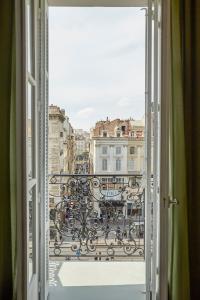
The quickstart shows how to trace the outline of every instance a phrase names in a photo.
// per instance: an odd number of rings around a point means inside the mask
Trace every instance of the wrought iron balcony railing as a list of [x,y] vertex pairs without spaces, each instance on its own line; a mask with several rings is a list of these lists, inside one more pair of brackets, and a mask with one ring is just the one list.
[[50,247],[50,255],[62,256],[68,259],[75,257],[79,259],[93,260],[126,260],[135,259],[135,257],[144,258],[144,239],[145,219],[144,212],[145,196],[143,183],[143,179],[141,175],[130,175],[126,174],[114,175],[101,174],[97,175],[83,174],[70,175],[64,174],[54,174],[49,176],[49,196],[51,200],[50,215],[50,228],[51,232]]

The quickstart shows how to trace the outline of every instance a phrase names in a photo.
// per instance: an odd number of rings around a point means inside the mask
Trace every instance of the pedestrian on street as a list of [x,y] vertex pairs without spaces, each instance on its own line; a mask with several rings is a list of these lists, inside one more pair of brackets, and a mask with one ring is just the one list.
[[76,256],[79,261],[80,259],[81,252],[80,249],[77,249],[76,252]]

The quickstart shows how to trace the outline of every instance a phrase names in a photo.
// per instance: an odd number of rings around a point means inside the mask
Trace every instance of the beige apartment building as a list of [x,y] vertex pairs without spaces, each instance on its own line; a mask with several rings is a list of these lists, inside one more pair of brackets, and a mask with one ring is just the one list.
[[95,127],[91,129],[90,144],[90,171],[96,173],[114,173],[118,174],[122,173],[127,174],[143,174],[144,168],[144,131],[145,125],[144,120],[135,120],[131,119],[123,120],[119,119],[111,120],[108,119],[104,121],[100,121],[95,124]]
[[[98,189],[94,190],[96,200],[101,198],[103,192],[105,204],[108,200],[126,217],[136,208],[132,202],[128,200],[128,194],[123,196],[127,198],[126,204],[122,203],[118,190],[123,182],[128,182],[129,178],[129,175],[144,175],[144,169],[144,120],[138,120],[128,119],[124,120],[118,119],[112,120],[106,119],[108,120],[97,122],[94,128],[91,129],[90,156],[90,173],[98,174],[103,182],[108,184],[101,193]],[[113,175],[117,175],[117,179],[119,183],[119,186],[110,184],[109,183],[112,178],[108,175]],[[95,202],[95,208],[99,215],[104,212],[103,211],[99,204]],[[141,211],[141,217],[144,217],[144,211]],[[101,178],[102,174],[104,177]]]

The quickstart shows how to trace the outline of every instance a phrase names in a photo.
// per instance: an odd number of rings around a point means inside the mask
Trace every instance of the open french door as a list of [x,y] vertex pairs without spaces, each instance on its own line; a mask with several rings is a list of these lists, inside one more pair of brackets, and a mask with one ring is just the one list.
[[25,0],[23,8],[23,27],[24,47],[25,57],[23,57],[24,69],[24,80],[25,84],[24,99],[24,135],[25,139],[24,152],[26,154],[24,171],[25,177],[24,192],[26,200],[25,205],[26,214],[25,221],[25,231],[26,233],[25,240],[26,250],[25,263],[26,267],[25,274],[25,284],[24,299],[31,300],[47,299],[48,291],[48,222],[49,218],[48,211],[48,152],[47,148],[48,116],[48,24],[48,7],[46,1],[42,0]]
[[153,28],[155,28],[155,7],[153,7],[152,1],[148,0],[148,5],[145,9],[145,82],[145,200],[146,198],[145,207],[145,254],[146,296],[146,300],[150,300],[155,299],[156,279],[155,272],[157,265],[156,259],[157,255],[157,214],[158,210],[157,206],[158,170],[158,166],[159,160],[157,159],[158,153],[158,143],[159,145],[158,136],[158,107],[157,98],[155,94],[157,91],[157,82],[156,73],[154,69],[155,63],[153,53],[156,48]]
[[24,25],[25,54],[24,60],[25,94],[24,108],[25,122],[25,126],[24,130],[25,142],[24,152],[26,153],[25,166],[24,174],[25,174],[24,194],[26,199],[25,203],[26,211],[26,218],[25,216],[26,224],[26,258],[25,256],[26,264],[26,275],[25,284],[26,288],[25,295],[26,299],[38,299],[38,291],[39,265],[38,258],[39,236],[38,216],[39,210],[38,167],[38,142],[37,138],[38,134],[38,89],[37,51],[37,21],[38,1],[25,0],[24,3]]
[[[166,66],[164,57],[168,51],[165,46],[164,35],[166,38],[166,19],[162,16],[166,15],[166,8],[165,1],[155,0],[148,0],[148,7],[146,11],[146,75],[145,88],[146,122],[146,190],[146,238],[145,248],[146,250],[145,256],[146,266],[146,296],[147,300],[168,300],[168,295],[167,288],[168,284],[167,281],[168,267],[167,263],[168,259],[167,253],[168,245],[168,207],[167,202],[169,191],[169,122],[169,106],[168,101],[169,91],[166,90],[166,83],[163,79],[167,80],[166,73]],[[161,23],[162,25],[162,37],[161,34]]]

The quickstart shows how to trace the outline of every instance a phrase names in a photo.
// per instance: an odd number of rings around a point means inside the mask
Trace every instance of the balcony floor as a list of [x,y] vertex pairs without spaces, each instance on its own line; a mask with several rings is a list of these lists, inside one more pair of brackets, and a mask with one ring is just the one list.
[[102,286],[80,287],[62,287],[50,288],[50,295],[49,300],[145,300],[145,296],[144,292],[145,286],[143,285],[133,285],[131,286],[127,285],[123,285],[121,286]]
[[145,300],[145,266],[144,262],[80,262],[76,261],[72,262],[62,262],[50,261],[50,289],[49,300],[103,300]]

